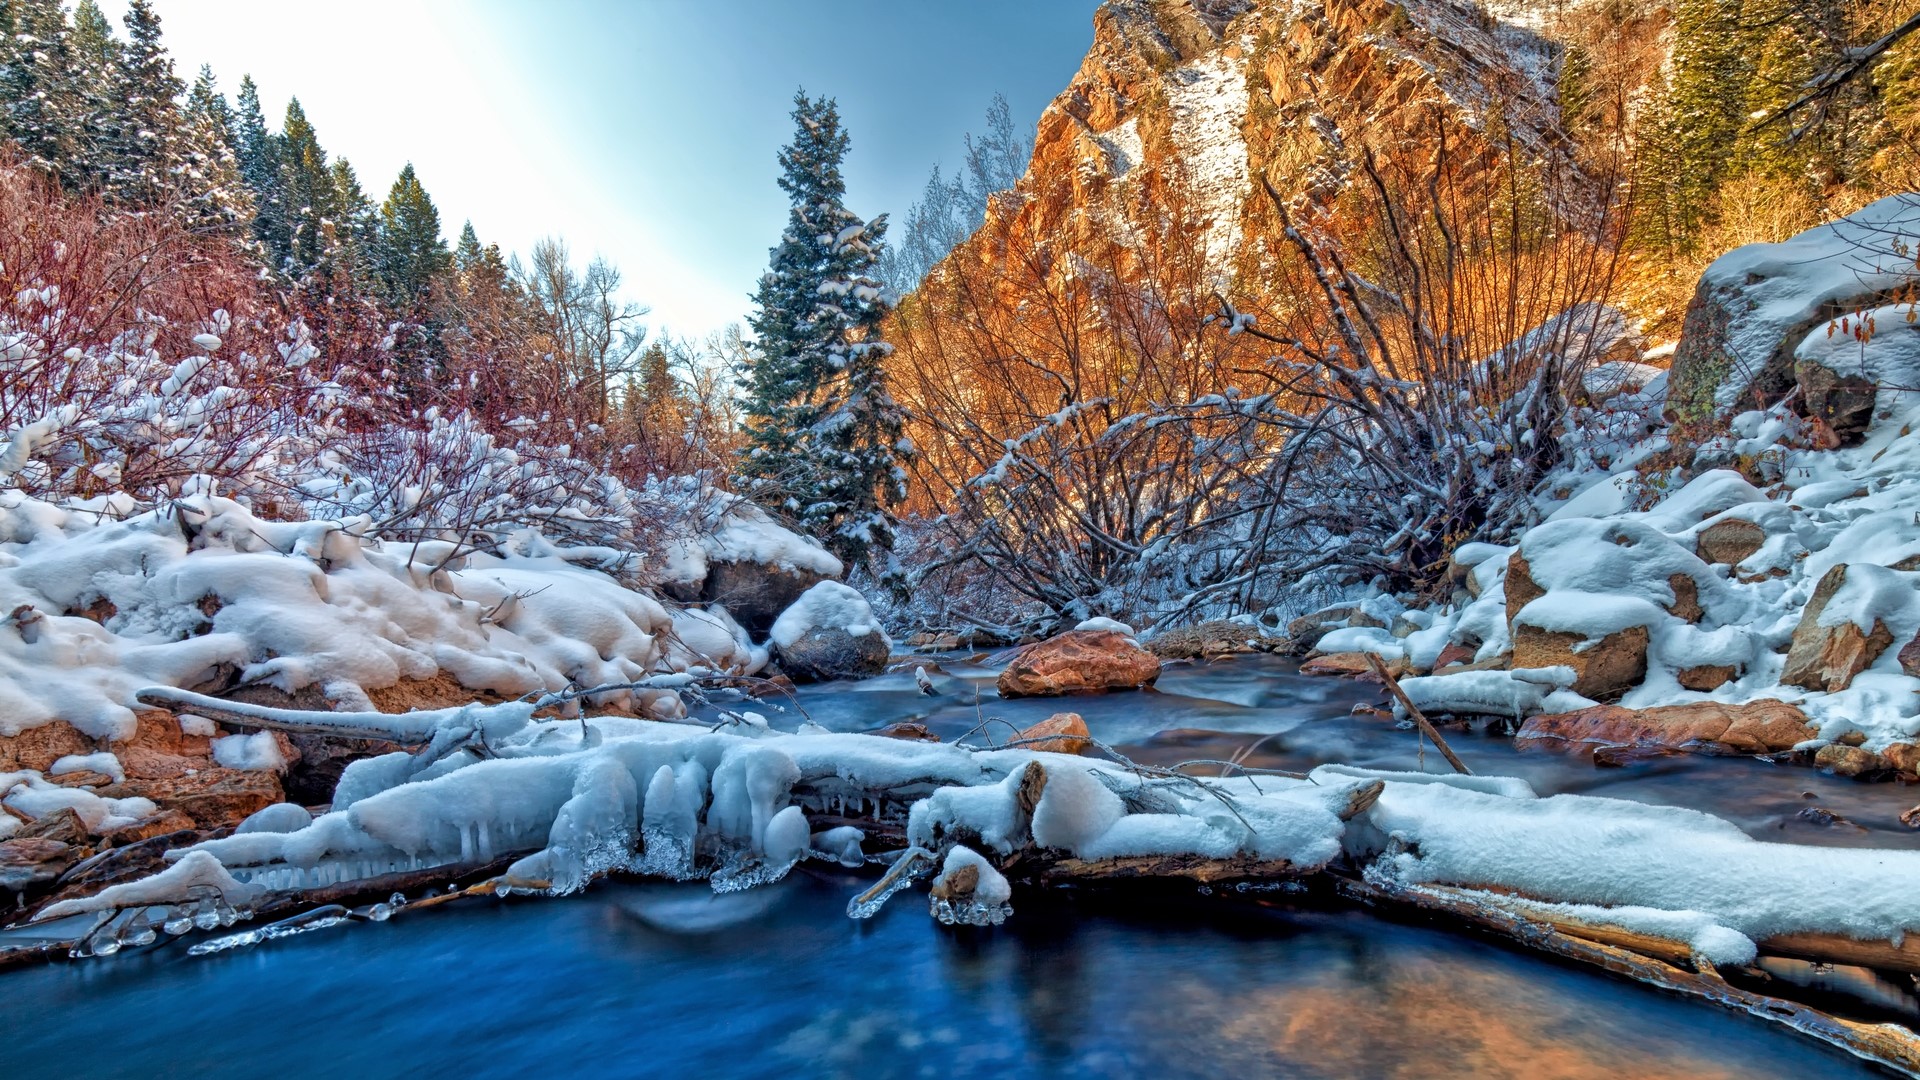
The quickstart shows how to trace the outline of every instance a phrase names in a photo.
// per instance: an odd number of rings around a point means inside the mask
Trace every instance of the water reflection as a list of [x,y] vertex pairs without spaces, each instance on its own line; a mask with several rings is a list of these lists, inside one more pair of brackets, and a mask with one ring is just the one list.
[[1344,912],[1289,912],[1166,899],[1034,898],[1003,928],[954,931],[935,926],[911,893],[865,924],[840,916],[857,879],[799,877],[762,911],[729,908],[725,920],[661,918],[662,910],[701,911],[698,887],[610,885],[573,900],[462,905],[200,959],[170,951],[7,975],[7,1075],[180,1076],[654,1075],[884,1077],[1037,1076],[1533,1077],[1853,1077],[1871,1074],[1850,1059],[1763,1024],[1467,938]]

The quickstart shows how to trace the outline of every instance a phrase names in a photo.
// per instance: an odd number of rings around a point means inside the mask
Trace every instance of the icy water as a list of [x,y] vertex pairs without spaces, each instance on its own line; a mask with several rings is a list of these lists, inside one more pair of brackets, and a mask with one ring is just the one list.
[[[0,1077],[453,1076],[1165,1076],[1640,1078],[1859,1077],[1875,1070],[1780,1028],[1471,937],[1346,911],[1298,910],[1189,895],[1023,895],[1006,926],[957,932],[934,924],[919,893],[902,894],[874,921],[847,921],[845,900],[867,882],[837,872],[800,875],[775,888],[717,898],[703,887],[608,883],[570,900],[471,901],[196,959],[179,947],[0,975]],[[1156,692],[1049,701],[997,701],[992,667],[943,657],[934,696],[920,695],[910,673],[802,691],[799,703],[811,720],[845,731],[916,719],[950,740],[984,724],[995,740],[1064,706],[1082,712],[1097,737],[1146,762],[1223,758],[1264,738],[1251,763],[1298,770],[1331,760],[1398,770],[1421,767],[1413,733],[1348,711],[1377,695],[1363,684],[1299,677],[1285,660],[1256,657],[1168,668]],[[1521,751],[1505,738],[1460,732],[1451,741],[1478,772],[1521,774],[1543,793],[1571,791],[1698,807],[1733,819],[1758,837],[1804,843],[1914,845],[1920,838],[1895,820],[1920,789],[1861,784],[1748,760],[1672,758],[1602,769],[1582,755]],[[1871,988],[1890,1013],[1920,1015],[1909,991],[1888,985]],[[1796,816],[1807,805],[1836,811],[1859,825],[1817,827]],[[800,722],[792,708],[772,717],[779,728]],[[1425,767],[1445,767],[1429,748]]]
[[[1258,655],[1168,666],[1150,691],[1057,699],[1000,700],[993,689],[999,667],[948,656],[927,659],[937,694],[920,694],[910,670],[858,683],[804,688],[797,697],[808,718],[836,730],[868,730],[899,720],[919,721],[948,741],[977,729],[968,742],[1005,741],[1019,729],[1064,709],[1080,712],[1094,736],[1139,762],[1164,765],[1197,760],[1224,760],[1257,743],[1248,765],[1302,771],[1330,761],[1381,769],[1450,772],[1444,759],[1428,744],[1423,759],[1416,734],[1380,717],[1350,715],[1354,704],[1386,705],[1386,692],[1376,684],[1299,674],[1292,659]],[[1526,746],[1477,728],[1443,730],[1450,745],[1475,773],[1522,776],[1543,796],[1565,792],[1697,808],[1730,820],[1760,840],[1843,846],[1920,847],[1920,832],[1900,823],[1900,813],[1920,803],[1920,785],[1863,783],[1810,769],[1750,759],[1681,755],[1643,760],[1619,767],[1596,767],[1590,754],[1547,745]],[[1808,808],[1828,809],[1849,822],[1822,826],[1799,815]],[[790,726],[800,719],[789,704],[787,714],[774,714],[775,726]]]
[[571,900],[484,902],[311,933],[253,949],[191,959],[180,949],[32,970],[0,978],[7,1002],[1,1055],[7,1077],[490,1077],[497,1076],[848,1077],[1085,1076],[1482,1077],[1539,1080],[1790,1077],[1800,1080],[1874,1075],[1852,1059],[1767,1025],[1468,938],[1348,913],[1289,913],[1200,901],[1107,903],[1072,897],[1025,903],[1001,929],[957,933],[935,925],[916,896],[903,895],[871,922],[851,923],[841,914],[857,878],[804,876],[768,890],[717,898],[700,886],[607,885]]

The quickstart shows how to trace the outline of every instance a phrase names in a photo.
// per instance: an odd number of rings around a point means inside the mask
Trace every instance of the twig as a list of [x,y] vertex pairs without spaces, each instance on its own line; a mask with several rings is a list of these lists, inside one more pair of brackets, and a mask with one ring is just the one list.
[[1373,670],[1383,681],[1388,689],[1405,708],[1420,730],[1431,739],[1456,772],[1463,775],[1473,775],[1471,771],[1453,752],[1440,734],[1407,696],[1376,653],[1365,653],[1366,659]]

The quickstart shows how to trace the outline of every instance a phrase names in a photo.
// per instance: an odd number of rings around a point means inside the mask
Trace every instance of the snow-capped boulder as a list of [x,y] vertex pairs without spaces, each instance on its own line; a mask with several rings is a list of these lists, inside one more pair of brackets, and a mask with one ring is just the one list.
[[[1903,581],[1878,582],[1879,577],[1898,578],[1898,573],[1877,567],[1839,565],[1826,572],[1819,580],[1794,633],[1781,679],[1782,684],[1830,692],[1843,690],[1892,643],[1892,633],[1877,612],[1863,612],[1872,622],[1864,629],[1853,610],[1872,599],[1865,595],[1879,583],[1905,592]],[[1823,618],[1831,604],[1839,617],[1832,620]],[[1849,574],[1856,579],[1856,589],[1847,590]]]
[[1837,320],[1809,331],[1794,351],[1794,373],[1807,414],[1826,424],[1839,445],[1855,445],[1864,437],[1881,403],[1882,387],[1889,396],[1888,404],[1899,403],[1920,373],[1920,323],[1910,322],[1911,304],[1896,303],[1840,314]]
[[837,582],[821,581],[809,589],[773,623],[770,639],[774,655],[784,673],[799,683],[861,677],[882,673],[891,654],[891,643],[867,602],[856,590]]
[[1755,522],[1736,517],[1722,517],[1703,528],[1695,535],[1696,551],[1700,558],[1708,563],[1736,566],[1761,549],[1767,538],[1765,530]]
[[665,560],[659,572],[661,592],[681,603],[725,606],[730,615],[756,639],[767,635],[778,616],[820,581],[840,578],[844,565],[817,542],[778,525],[763,509],[737,496],[709,490],[686,530],[665,544]]
[[1111,631],[1071,631],[1024,647],[1001,674],[996,685],[1002,697],[1041,696],[1138,689],[1154,682],[1160,673],[1160,660],[1127,637]]
[[1843,219],[1815,227],[1781,243],[1745,245],[1717,258],[1705,271],[1690,304],[1670,371],[1670,398],[1681,412],[1722,409],[1755,397],[1770,401],[1783,396],[1793,384],[1796,349],[1807,335],[1835,317],[1858,308],[1874,308],[1913,276],[1913,255],[1897,250],[1901,240],[1910,248],[1920,236],[1920,201],[1909,195],[1896,195],[1876,202]]

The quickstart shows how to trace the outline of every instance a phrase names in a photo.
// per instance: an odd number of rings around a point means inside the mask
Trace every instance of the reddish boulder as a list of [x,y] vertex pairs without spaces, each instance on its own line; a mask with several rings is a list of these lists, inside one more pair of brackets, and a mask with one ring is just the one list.
[[1154,683],[1160,672],[1160,660],[1123,635],[1112,631],[1071,631],[1022,648],[998,679],[997,688],[1002,697],[1044,696],[1139,688]]
[[[1305,675],[1345,677],[1375,682],[1381,681],[1369,661],[1369,654],[1361,652],[1345,652],[1320,655],[1305,661],[1298,670]],[[1397,679],[1407,676],[1412,670],[1404,658],[1382,658],[1390,675]]]
[[872,734],[880,737],[911,741],[939,742],[941,738],[923,724],[912,722],[897,722],[871,732]]
[[1636,710],[1606,704],[1567,713],[1539,715],[1526,720],[1516,736],[1521,739],[1556,739],[1612,745],[1651,746],[1688,749],[1706,753],[1755,754],[1783,751],[1816,735],[1802,710],[1785,702],[1764,700],[1740,705],[1704,702]]
[[23,730],[13,736],[0,736],[0,773],[29,768],[45,773],[57,759],[70,755],[84,755],[96,751],[94,742],[65,721],[57,720]]
[[1091,748],[1090,731],[1083,718],[1078,713],[1060,712],[1019,732],[1011,741],[1023,744],[1021,748],[1037,751],[1071,754],[1077,754]]

